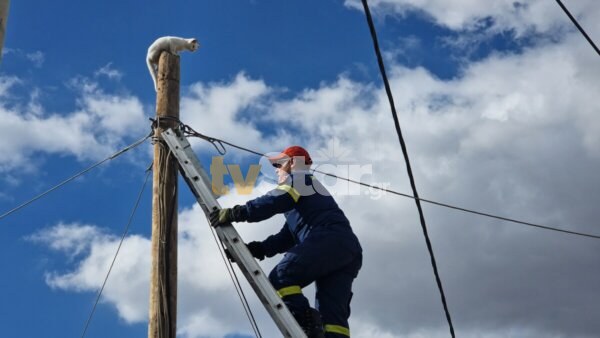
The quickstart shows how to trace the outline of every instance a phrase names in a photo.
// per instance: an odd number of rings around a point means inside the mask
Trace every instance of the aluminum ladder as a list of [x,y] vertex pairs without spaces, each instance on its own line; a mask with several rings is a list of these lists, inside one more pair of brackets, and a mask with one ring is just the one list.
[[[229,223],[220,226],[215,229],[219,239],[227,249],[272,318],[284,337],[297,338],[306,338],[306,335],[281,299],[233,226]],[[187,139],[178,129],[169,129],[160,134],[179,163],[181,173],[197,200],[199,204],[207,216],[213,211],[221,208],[215,196],[212,192],[212,185],[208,175],[198,160]]]

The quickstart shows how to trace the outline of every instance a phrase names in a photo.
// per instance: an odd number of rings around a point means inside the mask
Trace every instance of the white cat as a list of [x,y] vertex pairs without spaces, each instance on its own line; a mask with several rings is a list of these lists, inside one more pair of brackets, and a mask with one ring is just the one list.
[[155,91],[157,91],[157,72],[160,55],[164,50],[172,54],[176,54],[181,51],[186,50],[193,52],[199,48],[199,42],[194,38],[187,39],[178,37],[166,36],[165,37],[161,37],[154,41],[150,46],[147,53],[147,65],[154,83]]

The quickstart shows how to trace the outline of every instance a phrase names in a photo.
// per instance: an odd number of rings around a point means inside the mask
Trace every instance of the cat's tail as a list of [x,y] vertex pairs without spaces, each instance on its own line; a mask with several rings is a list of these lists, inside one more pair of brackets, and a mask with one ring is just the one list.
[[157,71],[148,57],[147,59],[147,66],[148,68],[154,84],[155,91],[157,92]]

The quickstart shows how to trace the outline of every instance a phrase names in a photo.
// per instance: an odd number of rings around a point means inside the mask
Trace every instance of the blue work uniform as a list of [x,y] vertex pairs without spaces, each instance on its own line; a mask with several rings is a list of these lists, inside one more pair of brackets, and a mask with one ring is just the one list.
[[307,172],[295,172],[284,182],[266,194],[246,203],[243,218],[249,222],[259,222],[281,212],[285,215],[286,221],[279,233],[270,236],[261,243],[267,258],[285,252],[285,256],[274,268],[269,275],[270,281],[292,313],[297,314],[305,313],[309,308],[309,303],[300,290],[314,281],[316,285],[315,306],[322,316],[326,337],[350,337],[348,321],[350,314],[350,303],[352,296],[352,282],[357,276],[362,264],[362,250],[358,240],[352,230],[348,220],[331,195],[322,184]]

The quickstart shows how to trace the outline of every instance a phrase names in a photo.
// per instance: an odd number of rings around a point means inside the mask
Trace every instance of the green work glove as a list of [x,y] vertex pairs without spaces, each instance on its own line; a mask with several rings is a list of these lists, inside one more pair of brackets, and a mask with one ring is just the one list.
[[245,221],[247,218],[245,208],[244,206],[237,205],[231,208],[224,208],[219,210],[215,210],[211,212],[209,216],[211,225],[214,227],[217,227],[223,224],[235,222]]
[[216,227],[217,227],[223,224],[229,223],[233,221],[233,210],[230,208],[224,208],[219,210],[215,210],[210,213],[210,220],[211,226]]

